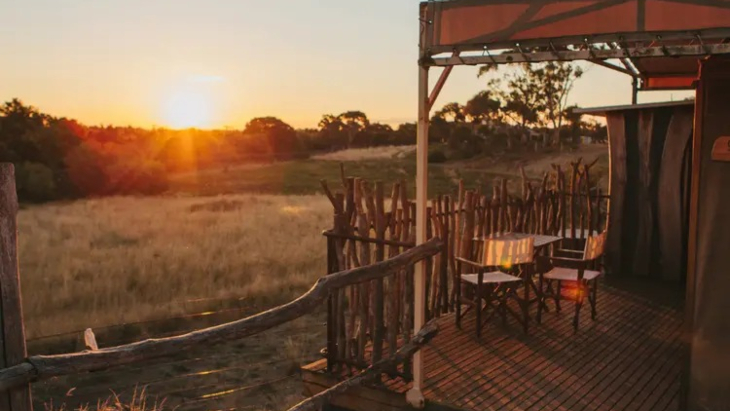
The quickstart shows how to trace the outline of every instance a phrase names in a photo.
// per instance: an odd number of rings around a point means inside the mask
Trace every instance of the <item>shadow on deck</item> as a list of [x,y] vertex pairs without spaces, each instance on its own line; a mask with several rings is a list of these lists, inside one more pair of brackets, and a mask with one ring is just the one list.
[[[475,337],[473,315],[462,319],[463,329],[457,329],[453,314],[439,318],[439,334],[424,350],[426,379],[424,389],[429,409],[492,410],[679,410],[683,352],[681,338],[683,295],[680,290],[651,282],[625,281],[602,283],[599,289],[598,318],[595,322],[590,319],[590,310],[584,308],[579,331],[574,333],[571,324],[573,306],[565,301],[562,313],[551,312],[544,315],[542,325],[531,324],[529,335],[524,335],[515,323],[504,327],[496,320],[483,329],[482,338]],[[380,384],[353,390],[335,400],[334,405],[353,410],[397,410],[408,409],[403,395],[411,386],[397,378]],[[336,383],[339,377],[326,374],[326,359],[302,367],[306,395],[312,395]]]

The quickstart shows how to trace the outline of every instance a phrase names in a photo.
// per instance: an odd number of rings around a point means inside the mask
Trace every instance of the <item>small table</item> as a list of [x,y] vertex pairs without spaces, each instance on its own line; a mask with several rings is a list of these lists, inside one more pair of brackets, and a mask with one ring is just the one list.
[[[528,238],[534,238],[534,246],[536,255],[544,250],[545,248],[563,240],[563,237],[547,235],[516,232],[507,232],[509,233],[493,234],[486,238],[482,237],[474,238],[474,241],[482,242],[487,239],[504,240],[518,240]],[[542,290],[538,290],[537,286],[534,282],[532,272],[523,272],[522,275],[525,283],[524,300],[527,302],[528,306],[536,302],[540,302],[543,306],[544,311],[548,311],[548,307],[543,303],[541,298]],[[533,299],[530,298],[530,287],[534,290],[537,298]]]

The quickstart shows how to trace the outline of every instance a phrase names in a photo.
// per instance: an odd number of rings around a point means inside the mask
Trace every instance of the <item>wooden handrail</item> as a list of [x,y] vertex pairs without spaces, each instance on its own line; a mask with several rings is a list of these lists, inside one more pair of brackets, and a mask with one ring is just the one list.
[[398,247],[413,248],[416,244],[408,242],[409,243],[390,240],[382,240],[375,238],[363,237],[355,235],[341,234],[336,233],[332,230],[327,230],[322,233],[325,237],[329,237],[346,240],[351,240],[366,243],[388,245]]
[[395,273],[410,265],[441,252],[443,243],[438,237],[393,258],[367,266],[339,272],[320,278],[310,290],[295,300],[283,305],[244,319],[172,337],[146,340],[126,345],[76,353],[32,356],[20,364],[0,370],[0,392],[4,391],[23,384],[52,377],[106,369],[116,366],[173,355],[183,351],[247,337],[300,317],[311,312],[325,301],[331,291],[353,284],[357,284],[381,278]]

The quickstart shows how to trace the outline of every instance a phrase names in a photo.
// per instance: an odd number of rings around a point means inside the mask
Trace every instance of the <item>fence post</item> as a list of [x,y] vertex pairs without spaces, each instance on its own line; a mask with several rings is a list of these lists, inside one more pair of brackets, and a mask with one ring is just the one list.
[[[335,321],[336,310],[334,297],[331,291],[327,300],[327,321],[326,325],[327,331],[327,369],[330,374],[334,371],[337,357],[336,332]],[[328,236],[326,237],[327,245],[327,273],[328,275],[336,272],[337,260],[334,237]]]
[[[15,183],[14,166],[9,163],[0,163],[0,320],[2,324],[0,339],[0,368],[9,367],[23,362],[27,356],[25,336],[21,302],[21,295],[17,253],[17,224],[16,217],[18,209],[18,203]],[[29,384],[0,393],[0,411],[32,411],[32,406]]]

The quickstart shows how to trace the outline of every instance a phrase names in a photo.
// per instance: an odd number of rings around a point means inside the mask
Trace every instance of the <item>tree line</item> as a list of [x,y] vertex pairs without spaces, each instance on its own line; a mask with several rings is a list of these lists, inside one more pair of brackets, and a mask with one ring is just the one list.
[[[172,173],[245,163],[280,161],[305,158],[315,153],[351,148],[414,144],[416,140],[416,123],[403,123],[396,127],[372,121],[361,110],[323,115],[316,128],[297,130],[277,117],[261,117],[250,120],[242,130],[173,130],[161,128],[147,129],[132,127],[86,126],[72,119],[51,116],[14,98],[0,106],[0,161],[15,163],[18,193],[21,200],[35,202],[92,196],[163,193],[168,189],[168,176]],[[488,81],[485,88],[464,104],[453,102],[445,105],[431,117],[429,139],[436,147],[431,154],[432,162],[466,158],[484,153],[494,155],[511,151],[548,150],[567,145],[576,146],[584,136],[599,141],[605,140],[606,126],[584,121],[566,103],[574,82],[582,75],[581,69],[564,63],[549,63],[538,65],[524,64],[501,76]],[[480,77],[495,71],[491,65],[479,68]]]
[[14,98],[0,106],[0,161],[14,163],[19,197],[22,201],[37,202],[95,196],[138,194],[147,195],[163,193],[168,189],[168,176],[173,173],[246,163],[280,161],[305,158],[316,153],[355,147],[414,144],[415,140],[415,124],[403,124],[395,129],[388,125],[372,122],[361,111],[349,111],[336,116],[324,115],[317,129],[298,129],[275,117],[261,117],[250,120],[242,130],[173,130],[162,128],[146,129],[134,127],[86,126],[73,119],[52,116]]

